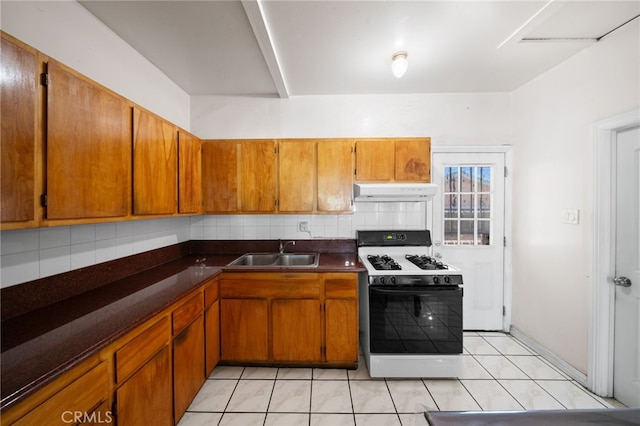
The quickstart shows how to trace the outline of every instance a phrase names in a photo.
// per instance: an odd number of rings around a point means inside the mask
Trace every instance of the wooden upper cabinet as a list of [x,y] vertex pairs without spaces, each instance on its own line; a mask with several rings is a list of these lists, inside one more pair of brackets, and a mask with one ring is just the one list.
[[198,138],[183,130],[179,130],[178,137],[178,213],[202,213],[202,167],[201,142]]
[[137,215],[162,214],[171,214],[177,212],[177,130],[174,125],[152,114],[134,107],[133,120],[133,213]]
[[0,145],[0,200],[0,222],[22,222],[35,221],[35,177],[37,89],[38,85],[36,57],[36,51],[25,46],[19,45],[5,38],[2,32],[0,64],[0,120],[1,124]]
[[352,206],[353,174],[354,170],[353,163],[353,142],[348,139],[330,139],[318,141],[317,148],[317,210],[320,212],[343,212],[350,211]]
[[245,212],[274,212],[276,205],[276,144],[275,140],[247,140],[242,142],[241,147],[241,159],[240,163],[241,171],[240,189],[241,197],[241,210]]
[[227,213],[239,211],[238,183],[239,171],[240,142],[231,140],[221,141],[204,141],[202,147],[202,182],[203,212],[208,213]]
[[392,181],[394,177],[394,141],[389,139],[367,139],[365,140],[356,140],[356,181],[368,181],[372,182],[381,181]]
[[126,100],[50,59],[48,65],[46,171],[47,201],[46,218],[51,219],[70,219],[126,216],[129,212],[131,187],[131,108]]
[[278,180],[279,188],[278,207],[280,212],[312,212],[315,206],[316,192],[316,140],[287,140],[279,142],[279,167]]
[[430,138],[421,138],[419,139],[400,139],[395,141],[395,181],[405,181],[430,182]]
[[384,139],[364,139],[356,141],[356,180],[362,182],[430,182],[430,138],[386,138]]

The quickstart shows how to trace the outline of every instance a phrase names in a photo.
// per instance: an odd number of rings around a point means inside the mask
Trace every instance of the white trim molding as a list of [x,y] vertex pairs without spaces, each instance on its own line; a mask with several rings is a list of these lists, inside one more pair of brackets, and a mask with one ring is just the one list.
[[613,173],[615,172],[615,144],[617,132],[640,124],[640,109],[614,116],[594,123],[593,153],[594,157],[593,206],[594,217],[593,224],[593,243],[591,261],[592,269],[591,274],[592,302],[589,329],[589,340],[587,388],[599,396],[613,397],[614,326],[615,302],[615,289],[610,281],[615,268],[615,181]]

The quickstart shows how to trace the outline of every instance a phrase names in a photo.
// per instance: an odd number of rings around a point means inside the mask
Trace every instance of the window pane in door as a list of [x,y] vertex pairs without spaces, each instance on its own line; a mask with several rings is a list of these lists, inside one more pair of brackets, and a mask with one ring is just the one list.
[[458,218],[458,195],[454,194],[445,194],[444,199],[445,218]]
[[444,245],[458,245],[458,220],[444,220]]
[[493,167],[484,165],[451,165],[444,167],[443,212],[445,235],[445,244],[452,245],[491,245],[492,211],[492,179]]

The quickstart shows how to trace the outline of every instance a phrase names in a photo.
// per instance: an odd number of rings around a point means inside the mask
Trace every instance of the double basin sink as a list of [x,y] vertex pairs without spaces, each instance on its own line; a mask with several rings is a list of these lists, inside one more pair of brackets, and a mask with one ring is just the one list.
[[228,266],[249,267],[276,267],[318,267],[319,253],[249,253],[242,256],[229,264]]

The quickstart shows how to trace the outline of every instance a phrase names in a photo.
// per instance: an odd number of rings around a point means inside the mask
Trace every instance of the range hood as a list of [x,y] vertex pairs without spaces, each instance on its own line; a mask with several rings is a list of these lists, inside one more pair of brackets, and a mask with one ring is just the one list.
[[412,202],[427,201],[433,197],[437,192],[437,188],[436,184],[426,183],[356,183],[354,186],[354,200],[358,202]]

